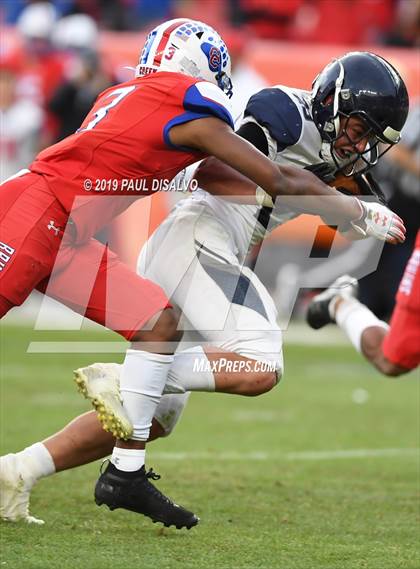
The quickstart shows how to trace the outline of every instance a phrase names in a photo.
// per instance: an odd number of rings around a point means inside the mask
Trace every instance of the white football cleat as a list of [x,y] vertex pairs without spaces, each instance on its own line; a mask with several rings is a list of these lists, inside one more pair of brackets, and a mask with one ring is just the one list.
[[123,407],[119,389],[119,381],[121,365],[113,363],[96,363],[89,366],[80,368],[74,371],[74,379],[80,392],[90,401],[98,414],[98,418],[101,423],[104,430],[113,434],[116,438],[127,440],[132,436],[133,430],[132,424]]
[[311,328],[316,329],[323,328],[326,324],[335,322],[330,306],[332,300],[337,298],[348,299],[357,297],[358,289],[358,283],[356,279],[348,275],[345,275],[338,278],[324,291],[313,298],[308,307],[306,315],[307,322]]
[[14,454],[8,454],[0,458],[0,519],[10,522],[26,521],[26,523],[42,525],[44,521],[30,515],[29,508],[30,492],[35,482],[34,478],[24,475],[24,469],[20,463],[21,460]]

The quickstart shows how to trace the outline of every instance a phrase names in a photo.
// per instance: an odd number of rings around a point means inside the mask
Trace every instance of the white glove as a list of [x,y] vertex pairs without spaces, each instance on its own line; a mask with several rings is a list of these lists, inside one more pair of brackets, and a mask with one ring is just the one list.
[[362,210],[361,218],[351,221],[352,228],[363,237],[372,236],[379,240],[386,241],[393,244],[402,243],[405,241],[405,236],[406,230],[403,222],[401,218],[384,205],[374,202],[366,202],[358,200]]

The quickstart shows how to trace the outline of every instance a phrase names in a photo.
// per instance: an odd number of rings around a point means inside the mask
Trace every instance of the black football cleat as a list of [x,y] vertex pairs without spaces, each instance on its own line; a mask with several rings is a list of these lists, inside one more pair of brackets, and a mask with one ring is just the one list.
[[315,296],[309,304],[306,314],[306,320],[310,327],[314,329],[319,329],[330,323],[334,323],[335,321],[330,314],[329,307],[331,300],[335,297],[339,297],[345,299],[357,297],[358,288],[358,284],[356,279],[348,275],[343,276],[338,278],[325,290],[321,293]]
[[130,473],[120,471],[110,462],[106,469],[102,472],[95,486],[95,501],[98,506],[105,504],[112,510],[120,508],[142,514],[148,517],[154,522],[161,522],[167,527],[174,525],[177,529],[185,528],[189,529],[199,523],[199,518],[189,511],[173,502],[159,491],[149,480],[157,480],[161,477],[150,469],[147,473],[143,465],[140,470]]

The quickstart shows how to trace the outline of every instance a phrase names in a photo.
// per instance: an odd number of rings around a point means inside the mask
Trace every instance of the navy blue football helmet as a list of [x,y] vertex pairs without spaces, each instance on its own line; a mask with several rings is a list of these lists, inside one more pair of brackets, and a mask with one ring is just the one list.
[[[350,52],[328,64],[315,79],[312,86],[312,116],[322,138],[321,158],[347,175],[365,171],[376,164],[380,156],[400,140],[401,132],[407,118],[409,103],[407,90],[403,80],[395,68],[380,56],[367,52]],[[354,153],[345,159],[339,157],[334,151],[334,143],[341,136],[346,135],[346,125],[351,116],[359,117],[366,126],[365,134],[368,138],[368,143],[363,152],[359,152],[353,143]]]

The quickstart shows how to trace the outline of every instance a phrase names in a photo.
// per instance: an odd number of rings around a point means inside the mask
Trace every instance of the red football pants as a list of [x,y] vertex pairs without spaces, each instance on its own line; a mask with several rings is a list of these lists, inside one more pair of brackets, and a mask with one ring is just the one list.
[[4,315],[11,307],[20,305],[35,288],[58,300],[72,309],[98,323],[118,332],[128,340],[158,312],[169,306],[167,297],[159,286],[141,277],[118,260],[117,256],[108,250],[107,246],[94,239],[75,247],[71,239],[71,227],[67,227],[68,214],[50,191],[42,176],[30,173],[4,183],[0,189],[0,316]]

